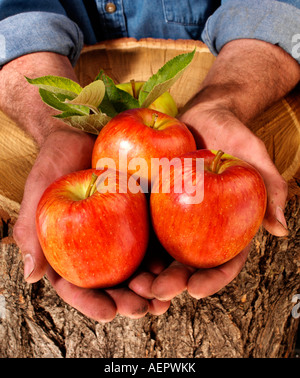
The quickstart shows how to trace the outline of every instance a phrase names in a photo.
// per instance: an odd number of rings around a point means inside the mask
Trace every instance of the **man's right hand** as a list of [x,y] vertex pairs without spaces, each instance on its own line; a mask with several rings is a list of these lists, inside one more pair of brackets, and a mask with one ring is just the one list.
[[24,195],[19,216],[14,228],[14,237],[22,253],[24,261],[24,275],[27,282],[34,283],[41,279],[45,273],[59,296],[67,303],[89,317],[101,322],[111,321],[117,313],[132,318],[138,318],[143,316],[148,312],[158,315],[166,311],[169,306],[169,302],[162,302],[153,298],[144,298],[135,293],[126,286],[104,290],[82,289],[68,282],[61,277],[48,265],[38,241],[35,225],[35,214],[38,203],[44,191],[54,180],[63,175],[75,171],[90,168],[91,160],[91,154],[94,142],[94,136],[66,127],[53,132],[47,138],[41,148],[36,161],[28,177],[25,187]]
[[[67,126],[62,122],[52,117],[53,111],[41,101],[37,88],[27,83],[24,76],[31,78],[47,75],[53,75],[67,77],[72,80],[77,81],[74,71],[67,57],[58,54],[46,52],[40,52],[23,56],[8,63],[0,71],[0,109],[14,121],[37,142],[39,149],[39,154],[26,182],[23,199],[18,219],[14,229],[14,236],[24,258],[24,272],[27,282],[31,283],[36,282],[46,274],[56,292],[64,301],[80,311],[87,316],[98,321],[105,322],[112,320],[117,313],[132,318],[138,318],[143,316],[148,312],[157,315],[166,311],[170,305],[170,301],[162,302],[154,298],[151,293],[147,293],[146,297],[141,296],[131,290],[125,285],[121,288],[115,288],[108,290],[91,290],[83,289],[71,284],[55,273],[48,264],[41,249],[36,232],[35,223],[35,213],[39,200],[47,186],[59,177],[70,172],[91,167],[91,155],[95,137]],[[151,283],[164,267],[160,264],[156,264],[150,273],[146,274]]]

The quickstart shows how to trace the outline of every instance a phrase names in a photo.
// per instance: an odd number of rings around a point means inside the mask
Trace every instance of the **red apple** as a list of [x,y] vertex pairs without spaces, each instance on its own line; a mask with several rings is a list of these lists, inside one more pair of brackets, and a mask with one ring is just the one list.
[[[261,225],[265,213],[267,197],[264,182],[257,170],[247,163],[229,155],[208,150],[199,150],[182,156],[174,167],[174,171],[169,182],[163,182],[157,177],[154,183],[150,198],[151,217],[153,226],[158,238],[168,253],[179,262],[198,268],[208,268],[217,266],[226,262],[235,256],[249,244]],[[199,179],[193,190],[186,190],[184,180],[191,179],[194,186],[196,178],[196,161],[204,164],[203,169],[199,171]],[[185,168],[184,162],[192,162]],[[170,190],[165,190],[170,184]],[[195,201],[195,194],[199,195]],[[173,190],[177,185],[177,191]],[[181,174],[181,169],[185,174]],[[181,186],[183,190],[178,190]]]
[[[90,169],[69,174],[57,180],[46,189],[38,205],[36,216],[36,226],[39,240],[45,256],[49,263],[57,273],[68,281],[78,286],[86,288],[98,288],[111,287],[122,282],[132,275],[142,261],[147,247],[149,234],[148,213],[147,201],[143,193],[134,194],[121,188],[122,184],[127,185],[127,181],[117,172],[106,170],[99,171]],[[93,172],[94,181],[99,176],[96,191],[94,185],[91,191],[89,189]]]
[[[177,106],[173,98],[169,92],[165,92],[154,101],[148,108],[167,114],[174,117],[178,114]],[[138,99],[139,93],[142,87],[145,82],[141,81],[137,81],[131,80],[130,82],[126,83],[117,84],[116,86],[121,89],[130,94],[135,98]]]
[[148,185],[151,181],[151,167],[153,158],[159,159],[164,157],[170,159],[196,149],[196,144],[192,135],[187,126],[175,118],[148,108],[139,108],[124,111],[113,118],[100,132],[95,143],[92,155],[92,168],[105,166],[104,159],[111,159],[115,164],[117,169],[123,171],[127,170],[130,175],[140,178],[141,184],[145,190],[144,184]]

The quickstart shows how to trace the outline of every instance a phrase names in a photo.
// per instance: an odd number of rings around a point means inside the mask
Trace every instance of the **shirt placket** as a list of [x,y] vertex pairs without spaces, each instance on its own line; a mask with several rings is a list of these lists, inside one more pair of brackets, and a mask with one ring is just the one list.
[[103,28],[107,38],[116,38],[127,37],[127,33],[126,20],[124,13],[123,4],[123,0],[96,0],[97,8],[101,19],[104,23]]

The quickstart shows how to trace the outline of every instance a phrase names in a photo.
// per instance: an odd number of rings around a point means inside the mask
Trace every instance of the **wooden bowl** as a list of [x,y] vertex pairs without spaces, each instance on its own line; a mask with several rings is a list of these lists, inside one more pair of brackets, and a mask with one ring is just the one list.
[[[132,79],[144,81],[157,71],[164,63],[179,54],[191,51],[196,47],[196,54],[190,66],[170,90],[179,108],[183,107],[197,92],[200,85],[213,63],[215,58],[204,44],[196,41],[178,40],[165,40],[145,39],[138,41],[130,38],[104,42],[96,45],[84,48],[75,69],[80,82],[83,86],[93,81],[101,68],[117,83],[126,82]],[[253,122],[249,126],[266,144],[268,151],[279,171],[288,182],[291,196],[299,194],[300,176],[300,92],[298,88],[261,115]],[[4,210],[12,219],[17,217],[22,199],[25,182],[37,155],[38,149],[31,137],[22,132],[14,123],[2,113],[0,113],[0,209]]]

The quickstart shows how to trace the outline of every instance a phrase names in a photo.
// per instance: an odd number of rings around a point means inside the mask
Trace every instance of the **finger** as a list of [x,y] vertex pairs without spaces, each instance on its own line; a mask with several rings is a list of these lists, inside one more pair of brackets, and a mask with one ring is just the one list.
[[158,316],[163,314],[169,309],[171,302],[172,301],[161,301],[157,299],[154,299],[149,301],[149,312],[150,314]]
[[137,319],[142,317],[147,314],[149,308],[149,304],[147,300],[141,297],[133,292],[127,288],[111,288],[104,291],[113,299],[116,304],[117,308],[117,312],[121,315],[128,317],[132,319]]
[[149,272],[138,272],[128,283],[128,287],[134,292],[140,296],[147,299],[153,299],[154,297],[151,289],[152,285],[153,282],[156,276],[153,274]]
[[158,299],[162,301],[166,301],[170,300],[185,290],[187,287],[188,280],[195,270],[194,268],[186,266],[176,261],[173,261],[168,268],[167,268],[154,279],[151,289],[154,296]]
[[199,270],[194,273],[190,278],[188,282],[187,289],[191,296],[197,299],[203,298],[214,294],[231,282],[240,272],[247,258],[248,254],[250,250],[250,245],[249,245],[235,257],[231,260],[222,265],[215,268],[205,269]]
[[287,197],[288,189],[287,184],[277,171],[270,170],[264,172],[264,179],[268,195],[267,207],[263,223],[263,225],[267,231],[276,236],[287,236],[289,232],[288,228],[284,214],[284,210]]
[[47,270],[47,277],[59,296],[68,304],[79,311],[86,316],[99,322],[110,322],[116,315],[117,311],[116,306],[112,298],[103,291],[94,289],[86,289],[78,287],[68,282],[61,277],[50,267]]
[[170,260],[168,263],[163,259],[160,258],[156,256],[153,256],[153,259],[146,260],[144,266],[155,276],[160,274],[170,263]]

